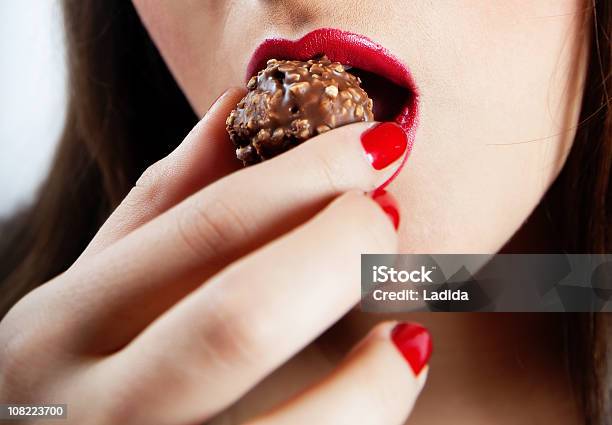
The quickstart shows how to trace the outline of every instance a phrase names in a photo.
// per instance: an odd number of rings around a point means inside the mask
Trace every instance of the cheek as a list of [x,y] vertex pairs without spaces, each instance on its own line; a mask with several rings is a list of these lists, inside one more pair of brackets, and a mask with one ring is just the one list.
[[[180,25],[180,21],[189,22],[189,20],[185,20],[185,15],[189,9],[183,6],[181,1],[137,0],[132,1],[141,19],[149,34],[165,61],[173,72],[175,79],[179,80],[185,80],[184,72],[188,69],[187,64],[187,59],[193,48],[188,32]],[[176,70],[181,70],[181,72],[174,72]]]
[[493,2],[471,1],[473,7],[462,7],[452,11],[447,9],[430,24],[437,38],[425,50],[417,70],[421,91],[421,122],[412,156],[402,174],[392,188],[400,199],[403,209],[402,250],[409,252],[469,252],[486,253],[498,251],[516,231],[537,205],[562,166],[572,141],[578,117],[584,58],[582,29],[582,1],[540,1],[530,2]]
[[229,86],[229,81],[237,81],[238,70],[233,71],[226,69],[220,75],[229,77],[227,84],[222,81],[213,87],[205,83],[211,79],[206,77],[213,73],[217,73],[223,60],[218,59],[227,54],[222,42],[223,33],[217,29],[228,12],[230,2],[215,0],[186,1],[138,0],[132,1],[145,27],[175,79],[197,114],[203,115],[212,100],[220,94],[220,90]]
[[[321,12],[329,3],[316,0],[277,3],[273,14],[261,7],[265,2],[239,2],[215,0],[186,1],[133,0],[140,16],[178,83],[198,114],[202,115],[216,96],[226,87],[241,83],[254,42],[272,34],[293,37],[316,27],[333,26],[368,35],[392,50],[410,66],[421,91],[420,125],[414,150],[406,167],[390,188],[400,201],[402,210],[401,249],[407,252],[469,252],[486,253],[498,251],[531,213],[561,168],[572,140],[577,119],[585,53],[578,48],[585,44],[579,30],[583,20],[584,1],[574,0],[465,0],[453,2],[412,1],[409,8],[402,1],[359,2],[359,7],[339,1],[332,12],[304,14],[297,6],[308,4],[313,11]],[[309,17],[307,28],[296,27],[300,20],[283,19],[276,7],[283,4],[289,5],[287,16]]]

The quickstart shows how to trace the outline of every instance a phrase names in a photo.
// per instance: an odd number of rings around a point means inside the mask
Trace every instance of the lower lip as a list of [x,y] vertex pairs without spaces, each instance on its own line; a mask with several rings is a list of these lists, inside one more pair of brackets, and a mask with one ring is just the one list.
[[398,174],[406,161],[414,143],[418,119],[418,91],[410,73],[405,65],[386,49],[364,36],[332,28],[324,28],[310,32],[298,40],[276,39],[266,39],[255,51],[248,65],[247,70],[246,80],[265,67],[267,60],[272,58],[281,59],[306,60],[325,54],[331,60],[383,76],[395,84],[407,88],[412,94],[409,101],[393,119],[406,133],[408,141],[408,147],[403,162],[394,175],[380,187],[385,188]]

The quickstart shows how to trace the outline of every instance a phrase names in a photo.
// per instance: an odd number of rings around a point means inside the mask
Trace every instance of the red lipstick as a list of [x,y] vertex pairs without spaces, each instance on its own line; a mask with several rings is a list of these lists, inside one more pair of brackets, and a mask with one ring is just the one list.
[[383,188],[389,184],[401,170],[412,148],[418,122],[418,93],[416,85],[406,65],[382,46],[362,35],[331,28],[321,28],[313,31],[296,40],[273,38],[264,40],[254,52],[247,68],[246,81],[264,67],[268,59],[307,60],[325,55],[331,60],[352,67],[351,71],[362,78],[364,88],[368,94],[373,94],[375,119],[381,121],[393,121],[399,125],[407,135],[408,145],[402,164],[391,178],[380,187]]

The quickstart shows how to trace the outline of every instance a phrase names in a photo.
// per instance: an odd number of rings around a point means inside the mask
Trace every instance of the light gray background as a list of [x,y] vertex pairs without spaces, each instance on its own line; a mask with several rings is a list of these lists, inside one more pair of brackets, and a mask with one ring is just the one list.
[[29,202],[34,190],[47,171],[64,120],[65,92],[65,73],[63,39],[60,8],[57,0],[1,0],[0,5],[0,217],[10,214],[18,204]]

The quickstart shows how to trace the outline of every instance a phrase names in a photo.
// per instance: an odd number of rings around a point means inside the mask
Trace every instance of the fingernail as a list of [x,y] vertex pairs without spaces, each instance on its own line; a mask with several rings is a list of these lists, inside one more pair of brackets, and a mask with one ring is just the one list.
[[391,220],[393,225],[396,230],[399,228],[400,218],[399,210],[395,199],[390,193],[383,189],[377,189],[370,195],[373,200],[376,201],[383,210],[388,216]]
[[393,329],[391,333],[392,340],[412,369],[417,376],[427,363],[430,357],[432,350],[432,346],[431,337],[427,329],[418,324],[412,323],[399,323]]
[[400,158],[406,150],[407,146],[407,136],[400,126],[392,122],[385,122],[367,130],[361,136],[361,142],[367,157],[372,166],[377,170],[383,169]]

